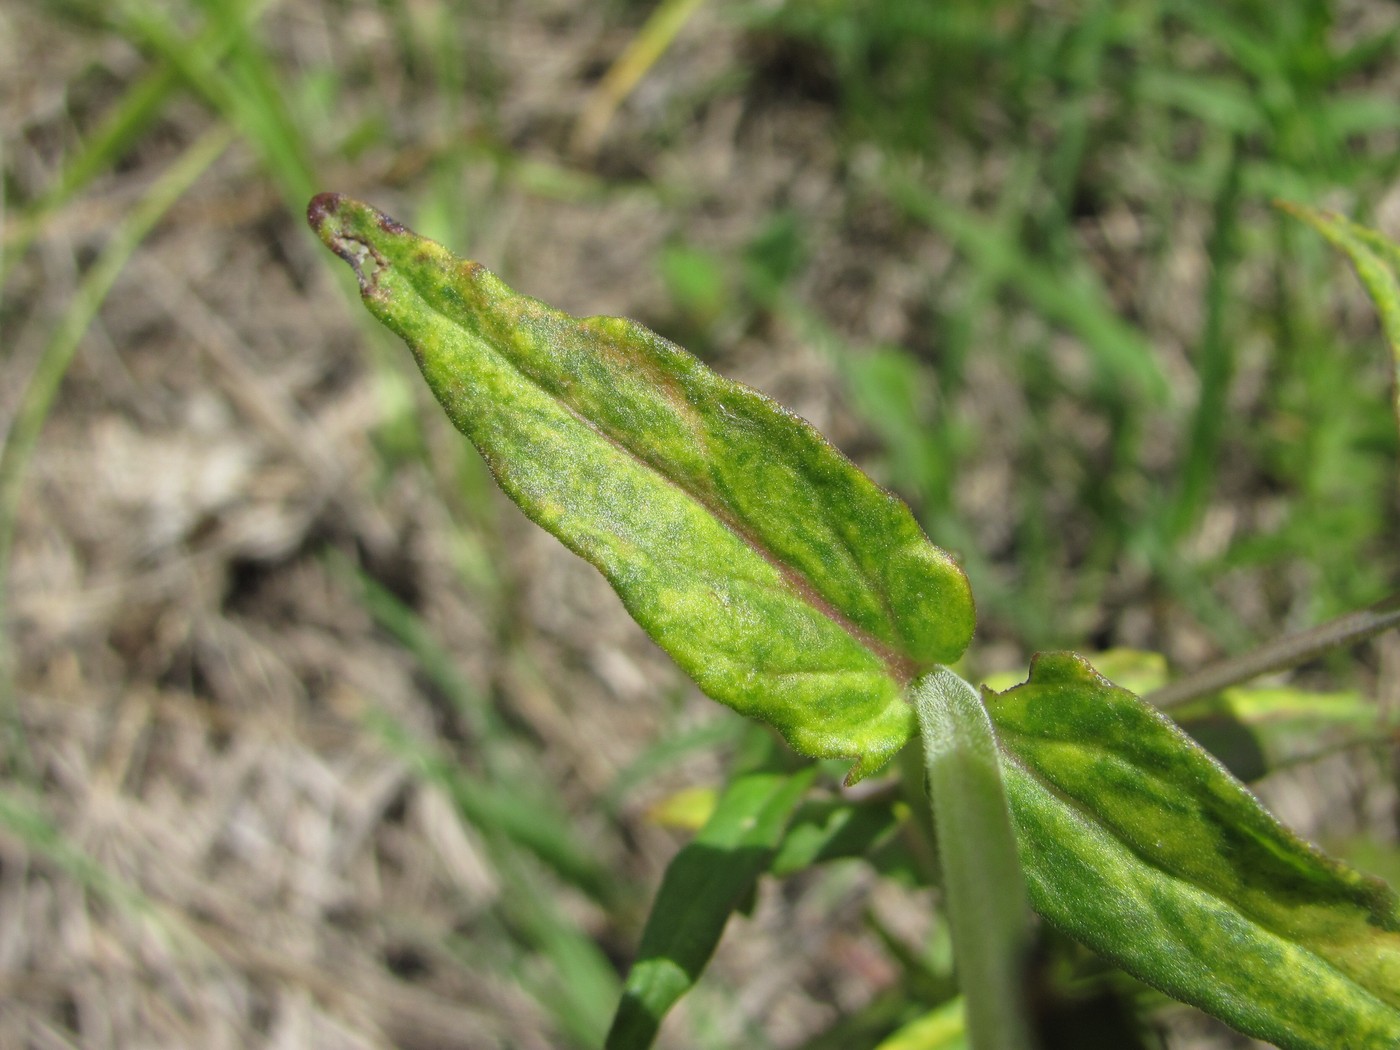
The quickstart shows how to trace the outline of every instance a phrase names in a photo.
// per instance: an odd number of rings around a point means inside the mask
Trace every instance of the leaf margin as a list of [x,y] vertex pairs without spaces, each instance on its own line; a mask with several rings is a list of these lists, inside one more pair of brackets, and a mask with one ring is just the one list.
[[[967,578],[952,557],[932,544],[901,500],[879,488],[806,422],[758,392],[717,375],[679,347],[625,318],[575,318],[513,291],[478,263],[463,260],[368,205],[337,194],[320,194],[308,206],[308,222],[324,243],[354,268],[366,307],[411,346],[423,374],[455,425],[475,443],[499,484],[527,515],[604,573],[631,614],[711,697],[774,726],[803,755],[854,760],[846,782],[854,783],[883,766],[916,731],[904,690],[918,673],[959,657],[975,630],[975,610]],[[651,572],[669,537],[670,573]]]
[[[1341,1045],[1358,1050],[1390,1050],[1400,1043],[1400,986],[1390,991],[1397,1001],[1386,1002],[1387,988],[1356,962],[1266,927],[1248,913],[1259,906],[1195,884],[1187,871],[1154,867],[1150,840],[1127,841],[1104,823],[1093,802],[1075,795],[1095,780],[1055,769],[1054,751],[1027,745],[1016,721],[1035,699],[1055,704],[1078,687],[1104,702],[1098,727],[1109,729],[1108,747],[1132,745],[1143,732],[1157,735],[1157,742],[1190,758],[1183,784],[1208,801],[1223,790],[1225,804],[1250,808],[1252,827],[1320,875],[1337,878],[1340,895],[1372,896],[1370,911],[1394,943],[1384,946],[1391,972],[1400,966],[1400,897],[1381,881],[1351,870],[1286,830],[1239,782],[1159,711],[1104,679],[1081,657],[1072,653],[1039,653],[1026,682],[1002,693],[983,692],[1003,749],[1005,778],[1033,905],[1048,921],[1152,986],[1223,1019],[1241,1031],[1284,1047],[1325,1050]],[[1124,790],[1123,780],[1098,781],[1104,793]],[[1189,922],[1200,935],[1194,939],[1177,927]],[[1016,699],[1024,702],[1018,712],[1006,699],[1024,690]],[[1364,952],[1367,946],[1354,943],[1340,952]],[[1084,725],[1068,727],[1084,740]]]

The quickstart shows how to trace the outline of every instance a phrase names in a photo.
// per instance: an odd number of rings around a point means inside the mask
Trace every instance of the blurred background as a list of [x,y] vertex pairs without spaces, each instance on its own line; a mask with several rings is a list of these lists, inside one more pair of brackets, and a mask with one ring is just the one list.
[[[1018,681],[1036,649],[1155,650],[1182,671],[1378,600],[1400,587],[1400,500],[1386,352],[1372,308],[1345,262],[1273,199],[1325,206],[1400,236],[1400,7],[1388,0],[941,0],[514,0],[21,0],[0,7],[3,248],[0,295],[0,536],[5,636],[0,801],[0,1045],[11,1047],[545,1048],[598,1046],[655,888],[688,818],[758,731],[700,695],[628,619],[603,581],[505,502],[419,381],[408,354],[360,308],[350,275],[305,229],[304,204],[320,189],[357,195],[571,313],[631,315],[804,415],[914,511],[969,572],[982,617],[965,673]],[[750,916],[733,921],[709,974],[662,1030],[663,1047],[863,1047],[948,998],[948,961],[932,894],[847,861],[764,884]],[[1372,870],[1399,875],[1394,721],[1400,706],[1400,640],[1392,633],[1282,680],[1329,694],[1346,722],[1231,756],[1270,804],[1304,833]],[[1070,1045],[1197,1047],[1253,1046],[1061,945],[1048,981],[1079,1014]]]

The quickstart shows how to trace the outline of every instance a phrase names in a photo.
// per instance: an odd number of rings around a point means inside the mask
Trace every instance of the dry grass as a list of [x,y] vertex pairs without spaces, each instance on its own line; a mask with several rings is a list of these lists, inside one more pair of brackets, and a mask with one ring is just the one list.
[[[132,259],[83,345],[46,427],[24,489],[8,589],[24,767],[0,843],[0,1046],[545,1047],[554,1044],[538,1002],[440,941],[492,907],[500,876],[448,797],[365,725],[372,711],[430,740],[454,720],[412,659],[379,628],[325,551],[345,551],[412,604],[473,685],[535,742],[539,775],[554,781],[609,863],[653,886],[674,840],[642,822],[639,812],[676,774],[626,804],[620,840],[598,802],[620,769],[666,726],[702,722],[715,714],[626,618],[603,583],[489,492],[500,606],[462,585],[460,509],[438,484],[463,458],[418,391],[369,366],[363,328],[301,222],[269,194],[245,146],[235,147],[206,175]],[[474,250],[536,292],[581,312],[643,312],[659,293],[650,260],[670,228],[663,206],[647,193],[570,205],[507,187],[473,223]],[[51,219],[7,283],[5,382],[9,411],[88,257],[206,113],[181,104],[121,167]],[[73,142],[77,84],[123,85],[141,65],[128,48],[73,37],[56,21],[24,8],[2,16],[8,166],[26,196],[41,190]],[[615,46],[595,19],[565,6],[485,20],[493,60],[509,87],[499,117],[524,154],[547,153],[566,131],[589,67]],[[811,1029],[795,958],[824,958],[822,926],[784,937],[792,907],[767,903],[738,965],[776,975],[745,994],[746,1017],[772,1016],[776,1037]],[[707,170],[687,172],[694,193],[761,179],[744,201],[728,203],[717,234],[740,238],[801,161],[780,143],[746,158],[732,139],[732,115],[717,113],[698,131]],[[346,49],[396,87],[390,25],[369,11],[351,17],[347,36],[327,32],[328,7],[284,4],[269,15],[269,37],[291,53]],[[831,388],[792,350],[750,365],[751,378],[793,399],[814,417],[830,416]],[[437,452],[386,471],[371,437],[392,421],[407,389]],[[397,190],[370,174],[414,159],[384,149],[331,185],[411,215],[412,182]],[[576,919],[627,952],[637,927],[607,932],[597,908],[576,901]],[[720,34],[682,57],[698,75],[735,43]],[[458,738],[452,752],[470,768],[473,741]],[[463,196],[490,173],[467,165]],[[422,118],[405,98],[404,125]],[[658,699],[682,690],[681,709]]]

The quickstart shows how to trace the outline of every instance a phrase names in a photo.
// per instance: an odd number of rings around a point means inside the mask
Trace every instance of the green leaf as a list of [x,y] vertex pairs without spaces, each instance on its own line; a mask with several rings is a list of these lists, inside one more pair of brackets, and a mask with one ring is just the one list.
[[804,421],[747,387],[721,378],[679,348],[630,320],[604,317],[577,319],[512,291],[478,264],[459,259],[368,206],[331,193],[313,199],[307,218],[325,243],[355,268],[367,308],[412,347],[425,377],[455,425],[474,442],[503,489],[528,515],[605,574],[634,618],[711,697],[776,727],[796,750],[809,756],[853,759],[852,783],[879,768],[912,734],[915,722],[902,691],[919,673],[959,657],[971,638],[975,614],[966,578],[947,554],[930,544],[905,505],[872,483]]
[[1026,892],[1002,782],[997,742],[987,712],[974,688],[946,667],[918,679],[911,693],[919,720],[927,770],[929,793],[936,825],[946,905],[957,963],[959,984],[966,1004],[968,1036],[975,1050],[1015,1050],[1031,1045],[1025,1019],[1023,969],[1029,924]]
[[1245,781],[1254,781],[1274,770],[1339,750],[1379,742],[1397,732],[1397,722],[1378,704],[1355,692],[1319,693],[1283,686],[1226,689],[1220,694],[1175,708],[1172,714],[1184,730],[1222,761],[1234,775]]
[[964,1004],[962,998],[956,998],[920,1016],[902,1027],[878,1044],[875,1050],[967,1050],[968,1045],[964,1014]]
[[644,929],[638,957],[629,974],[606,1044],[607,1050],[636,1050],[650,1046],[668,1009],[695,984],[717,945],[729,917],[752,895],[758,878],[767,867],[802,796],[816,773],[814,766],[792,775],[763,772],[742,775],[727,788],[707,825],[670,863]]
[[1280,202],[1279,207],[1312,226],[1335,246],[1347,254],[1378,311],[1383,329],[1392,353],[1394,365],[1392,396],[1397,425],[1400,425],[1400,247],[1377,232],[1353,222],[1342,216],[1287,202]]
[[713,814],[718,798],[718,789],[708,786],[693,786],[671,794],[649,807],[646,812],[646,820],[660,826],[694,832],[702,828]]
[[1400,901],[1390,887],[1328,858],[1281,826],[1244,787],[1154,708],[1104,679],[1074,653],[1038,655],[1027,683],[1000,694],[987,694],[988,709],[1004,749],[1003,769],[1033,904],[1050,921],[1144,981],[1227,1021],[1244,1032],[1289,1048],[1391,1050],[1400,1044]]
[[805,803],[794,818],[770,866],[770,872],[777,877],[784,877],[831,860],[865,856],[889,836],[908,812],[908,807],[892,799],[881,799],[858,803],[835,799],[819,799]]
[[[1140,695],[1144,695],[1164,685],[1168,679],[1168,668],[1165,656],[1160,653],[1128,648],[1113,648],[1093,652],[1084,656],[1101,675]],[[996,671],[981,677],[984,689],[1000,692],[1021,684],[1025,676],[1025,671]]]

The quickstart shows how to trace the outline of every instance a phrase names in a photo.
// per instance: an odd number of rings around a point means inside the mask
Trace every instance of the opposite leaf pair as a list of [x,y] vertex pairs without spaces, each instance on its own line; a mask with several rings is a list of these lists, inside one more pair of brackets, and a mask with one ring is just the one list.
[[[308,220],[325,243],[354,267],[368,309],[409,344],[440,403],[524,512],[605,574],[634,618],[715,699],[772,725],[803,755],[852,759],[851,783],[881,768],[917,729],[907,690],[961,655],[973,635],[974,609],[966,578],[950,557],[929,542],[905,506],[873,484],[807,424],[760,394],[717,376],[679,348],[633,322],[615,318],[576,319],[516,293],[479,265],[461,260],[366,205],[325,193],[311,201]],[[987,698],[1019,851],[1034,905],[1044,916],[1139,977],[1256,1035],[1291,1047],[1392,1048],[1400,1044],[1400,903],[1391,889],[1328,860],[1282,828],[1237,781],[1154,709],[1104,680],[1072,653],[1038,658],[1027,684]],[[651,1013],[609,1042],[615,1046],[646,1046],[665,1008],[693,982],[709,951],[681,961],[664,957],[668,916],[654,911],[619,1020],[637,1016],[637,987],[666,986]],[[753,877],[766,866],[806,783],[759,783],[764,809]]]

